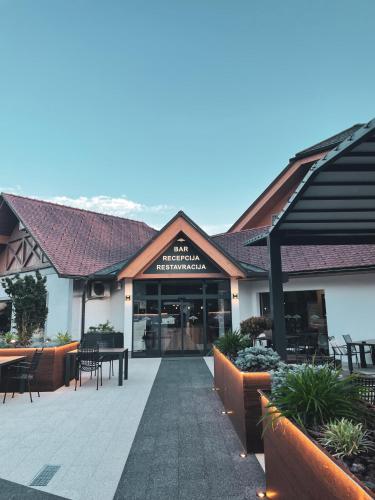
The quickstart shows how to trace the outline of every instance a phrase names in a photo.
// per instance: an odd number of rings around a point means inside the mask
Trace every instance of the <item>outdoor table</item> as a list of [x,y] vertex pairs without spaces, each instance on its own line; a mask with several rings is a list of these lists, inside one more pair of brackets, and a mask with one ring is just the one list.
[[[117,357],[119,361],[119,368],[118,385],[121,386],[123,385],[123,379],[126,380],[128,379],[128,348],[114,348],[100,347],[98,351],[99,351],[99,355],[108,355]],[[69,377],[70,379],[71,363],[72,357],[78,353],[77,349],[66,352],[65,361],[65,386],[69,386],[70,382]],[[125,360],[125,371],[124,368],[124,358]]]
[[372,358],[374,363],[375,339],[368,339],[370,340],[354,341],[346,343],[347,348],[348,364],[349,372],[351,373],[353,372],[352,353],[352,347],[358,346],[359,348],[360,360],[360,364],[361,368],[367,368],[367,365],[365,351],[365,347],[371,347],[372,351]]
[[15,364],[21,361],[26,359],[26,356],[0,356],[0,381],[1,383],[2,372],[2,368],[6,366],[11,366],[9,365]]

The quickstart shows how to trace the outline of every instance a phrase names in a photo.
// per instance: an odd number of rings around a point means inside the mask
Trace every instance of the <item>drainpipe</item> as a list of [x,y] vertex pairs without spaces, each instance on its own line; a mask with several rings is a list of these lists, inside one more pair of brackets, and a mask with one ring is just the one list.
[[84,336],[85,330],[85,317],[86,299],[86,295],[87,287],[88,279],[84,280],[81,302],[81,341],[82,341]]

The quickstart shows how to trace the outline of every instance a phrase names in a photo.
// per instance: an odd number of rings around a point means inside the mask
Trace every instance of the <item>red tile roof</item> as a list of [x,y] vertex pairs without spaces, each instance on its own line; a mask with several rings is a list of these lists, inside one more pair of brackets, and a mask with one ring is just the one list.
[[[86,276],[130,258],[158,232],[144,223],[132,220],[69,207],[48,202],[4,193],[3,197],[36,240],[48,258],[60,275],[71,276]],[[335,269],[356,268],[375,266],[375,245],[346,245],[340,246],[325,245],[321,246],[290,246],[282,248],[283,271],[288,272],[309,272]],[[212,236],[212,240],[238,261],[267,270],[269,265],[266,247],[244,247],[245,242],[269,228],[258,228]]]
[[[283,270],[290,273],[295,272],[301,272],[322,271],[334,269],[357,268],[375,266],[375,245],[321,245],[317,246],[286,246],[281,249]],[[242,262],[268,270],[269,266],[267,247],[245,247],[244,243],[256,235],[264,232],[268,228],[257,228],[231,233],[226,233],[218,235],[212,237],[215,242],[228,252],[236,259]]]
[[50,261],[61,275],[86,276],[106,267],[130,257],[154,236],[157,231],[150,227],[145,223],[110,215],[106,215],[29,198],[8,194],[2,196],[38,243]]

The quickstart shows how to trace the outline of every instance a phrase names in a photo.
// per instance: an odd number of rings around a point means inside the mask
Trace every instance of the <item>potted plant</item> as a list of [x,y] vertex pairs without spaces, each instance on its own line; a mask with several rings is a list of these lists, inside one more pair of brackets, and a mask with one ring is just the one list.
[[252,344],[255,345],[255,340],[259,335],[268,330],[270,330],[272,325],[270,320],[268,318],[261,316],[257,317],[256,315],[245,320],[240,323],[240,330],[242,335],[247,335],[252,340]]
[[318,498],[344,500],[375,498],[374,489],[375,456],[373,448],[374,434],[374,414],[361,399],[361,390],[351,377],[344,378],[340,372],[328,366],[319,367],[308,365],[296,368],[283,367],[277,375],[271,394],[267,395],[261,390],[267,491],[280,498]]
[[271,377],[269,371],[276,368],[280,361],[279,356],[271,349],[263,347],[249,347],[250,340],[245,338],[238,332],[229,332],[217,341],[214,348],[214,385],[223,403],[226,413],[230,418],[246,452],[263,452],[263,446],[261,432],[261,428],[258,424],[261,414],[261,408],[257,389],[269,390],[271,385]]

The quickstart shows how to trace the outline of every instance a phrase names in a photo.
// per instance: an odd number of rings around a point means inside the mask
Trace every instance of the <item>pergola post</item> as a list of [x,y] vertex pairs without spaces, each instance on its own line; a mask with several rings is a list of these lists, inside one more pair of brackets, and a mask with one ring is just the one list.
[[281,247],[279,237],[274,234],[270,234],[267,239],[267,243],[270,263],[269,276],[270,304],[273,323],[273,332],[272,334],[273,346],[283,360],[286,360],[286,329],[285,324],[284,301],[282,275]]

